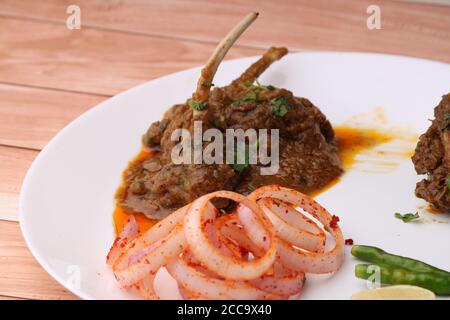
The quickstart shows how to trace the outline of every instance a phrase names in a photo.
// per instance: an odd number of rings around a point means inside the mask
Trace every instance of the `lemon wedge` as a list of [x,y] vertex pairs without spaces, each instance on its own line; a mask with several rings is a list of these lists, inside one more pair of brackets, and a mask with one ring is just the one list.
[[408,285],[395,285],[386,287],[366,290],[353,294],[351,297],[352,300],[431,300],[435,299],[435,294],[431,291],[420,287]]

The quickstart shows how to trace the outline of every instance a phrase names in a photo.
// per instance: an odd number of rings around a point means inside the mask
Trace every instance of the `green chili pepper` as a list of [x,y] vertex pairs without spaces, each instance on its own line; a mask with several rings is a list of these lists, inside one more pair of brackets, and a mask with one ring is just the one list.
[[361,245],[354,245],[351,251],[352,255],[362,260],[370,262],[375,264],[386,265],[392,267],[401,268],[409,271],[416,272],[430,272],[450,277],[450,272],[437,268],[431,265],[425,263],[421,261],[409,258],[388,253],[381,249],[376,247]]
[[362,279],[367,279],[372,276],[373,276],[377,269],[379,270],[380,282],[384,284],[391,284],[396,285],[401,284],[414,285],[428,289],[439,295],[450,295],[450,275],[431,272],[419,272],[411,271],[400,268],[390,266],[382,265],[358,264],[355,267],[355,276]]

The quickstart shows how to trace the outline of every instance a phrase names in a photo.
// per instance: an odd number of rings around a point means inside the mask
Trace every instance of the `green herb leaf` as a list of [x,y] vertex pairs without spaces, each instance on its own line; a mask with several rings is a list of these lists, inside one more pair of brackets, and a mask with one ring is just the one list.
[[269,104],[270,104],[272,114],[277,117],[282,117],[286,114],[291,110],[291,107],[288,102],[286,97],[282,96],[280,96],[270,100]]
[[444,120],[450,120],[450,113],[446,113],[444,117]]
[[252,81],[246,80],[244,81],[244,85],[252,90],[261,91],[267,90],[272,91],[276,89],[273,85],[263,85],[257,80],[256,79],[254,83],[250,82]]
[[234,158],[234,163],[232,164],[233,170],[240,174],[245,171],[250,166],[249,161],[249,148],[245,145],[244,144],[243,148],[245,148],[243,151],[241,146],[240,152],[242,155],[242,150],[244,153],[244,163],[238,163],[238,149],[239,148],[235,147]]
[[417,211],[415,214],[411,213],[401,214],[397,212],[396,214],[395,212],[395,218],[402,220],[404,223],[408,223],[416,220],[420,218],[420,217]]
[[446,179],[446,184],[449,191],[450,191],[450,177],[449,175]]
[[260,101],[259,96],[259,92],[254,92],[252,91],[248,93],[242,98],[234,101],[232,104],[237,107],[248,103],[256,103]]
[[187,104],[195,110],[199,111],[203,110],[207,107],[207,103],[206,102],[202,102],[196,101],[192,99],[188,99],[187,102]]

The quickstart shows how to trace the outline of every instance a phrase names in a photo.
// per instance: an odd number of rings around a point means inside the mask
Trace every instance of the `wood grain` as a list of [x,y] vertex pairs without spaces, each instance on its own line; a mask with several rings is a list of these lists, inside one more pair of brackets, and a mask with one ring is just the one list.
[[52,137],[66,125],[91,107],[106,99],[106,97],[102,96],[90,95],[59,91],[0,84],[0,118],[2,122],[0,129],[0,144],[35,149],[42,149]]
[[[122,1],[78,0],[82,15],[82,26],[88,27],[105,28],[135,33],[210,42],[216,42],[247,12],[254,10],[261,12],[260,18],[242,37],[237,46],[242,45],[265,48],[271,45],[283,45],[295,50],[333,50],[378,52],[400,54],[428,58],[450,62],[450,7],[384,0],[375,1],[381,8],[382,30],[368,30],[366,23],[368,15],[366,11],[369,5],[374,4],[373,0],[343,0],[339,1],[317,0],[260,1],[256,0],[238,1],[209,1],[144,1],[138,0]],[[66,10],[71,1],[50,0],[38,1],[29,0],[23,1],[1,0],[0,13],[64,23],[67,17]]]
[[15,297],[0,295],[0,300],[24,300],[23,298]]
[[[0,219],[14,221],[18,221],[18,209],[19,195],[21,184],[26,172],[34,159],[37,156],[38,152],[33,150],[29,150],[0,146]],[[0,248],[0,258],[2,251]]]
[[[27,21],[19,19],[0,18],[0,29],[9,31],[0,33],[1,48],[8,48],[8,50],[0,49],[0,82],[31,85],[90,93],[112,95],[148,80],[173,72],[203,64],[213,50],[215,45],[174,40],[92,29],[69,30],[63,25],[45,22]],[[233,58],[258,54],[263,50],[240,48],[231,50],[226,58]]]
[[76,299],[76,297],[65,289],[49,276],[36,261],[27,248],[21,234],[18,222],[0,221],[0,295],[33,299]]

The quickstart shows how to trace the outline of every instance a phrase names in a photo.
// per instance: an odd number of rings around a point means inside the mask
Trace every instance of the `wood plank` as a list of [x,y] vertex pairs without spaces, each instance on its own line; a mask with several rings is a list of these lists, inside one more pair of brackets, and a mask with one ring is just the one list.
[[0,146],[0,219],[14,221],[18,221],[18,210],[19,194],[22,181],[25,176],[26,172],[34,159],[37,155],[38,151],[6,147]]
[[42,89],[0,84],[0,117],[2,124],[0,127],[0,144],[37,149],[42,149],[52,137],[66,125],[78,116],[93,106],[107,98],[103,96],[90,95],[68,92]]
[[0,300],[25,300],[25,299],[17,297],[7,296],[0,295]]
[[[112,95],[150,79],[191,67],[204,64],[215,45],[174,40],[85,28],[78,30],[67,30],[66,25],[0,17],[0,29],[9,31],[0,33],[0,81],[15,84],[22,84],[99,94]],[[231,50],[227,58],[233,58],[258,54],[263,50],[239,48]]]
[[77,299],[74,295],[66,290],[48,275],[39,265],[29,251],[23,239],[19,226],[17,222],[0,221],[0,257],[0,295],[19,297],[31,299]]
[[[428,58],[450,62],[450,7],[385,0],[377,1],[381,9],[382,29],[370,31],[366,28],[367,6],[374,3],[370,0],[351,0],[339,1],[317,0],[260,1],[254,0],[240,1],[236,0],[230,1],[146,1],[136,0],[109,2],[98,0],[77,0],[82,12],[82,26],[105,28],[152,35],[190,39],[200,41],[217,42],[242,15],[252,10],[257,10],[262,14],[251,29],[245,33],[238,44],[259,47],[266,47],[270,45],[285,45],[292,49],[303,50],[307,49],[365,51],[399,54]],[[67,17],[66,7],[73,2],[56,0],[32,1],[1,0],[0,13],[40,19],[47,19],[64,24]]]

